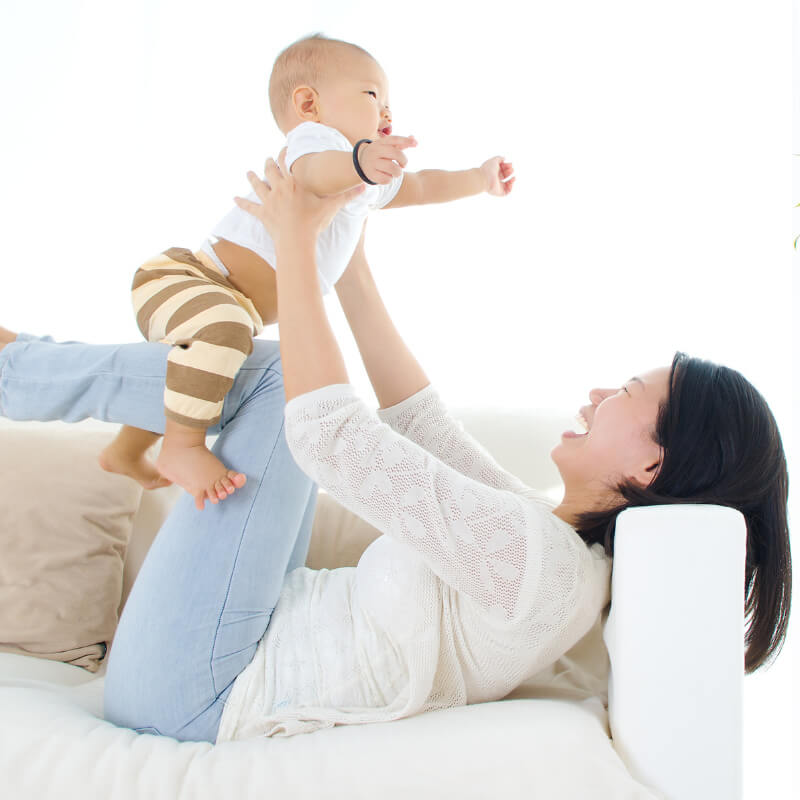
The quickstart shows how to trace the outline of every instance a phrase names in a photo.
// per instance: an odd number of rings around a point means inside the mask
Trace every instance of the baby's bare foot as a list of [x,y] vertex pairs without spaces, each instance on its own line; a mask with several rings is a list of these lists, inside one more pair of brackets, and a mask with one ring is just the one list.
[[0,326],[0,351],[8,344],[16,340],[17,334],[7,329]]
[[148,460],[143,453],[131,453],[113,442],[98,455],[98,463],[105,471],[129,476],[138,482],[147,490],[161,488],[171,485],[171,481],[160,474],[153,463]]
[[246,482],[246,476],[242,473],[228,469],[203,445],[185,445],[169,441],[169,436],[163,440],[161,451],[156,462],[156,467],[161,475],[182,487],[194,497],[196,507],[202,511],[206,499],[215,504],[231,495],[238,488],[243,487]]

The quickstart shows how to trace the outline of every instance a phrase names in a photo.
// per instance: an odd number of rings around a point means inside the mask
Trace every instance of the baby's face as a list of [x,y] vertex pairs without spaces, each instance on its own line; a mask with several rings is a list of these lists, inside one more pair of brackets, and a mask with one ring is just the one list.
[[372,58],[357,52],[341,54],[332,65],[330,77],[318,87],[319,103],[318,121],[340,131],[352,145],[364,138],[375,140],[382,136],[391,134],[391,115],[388,96],[388,81],[382,69]]

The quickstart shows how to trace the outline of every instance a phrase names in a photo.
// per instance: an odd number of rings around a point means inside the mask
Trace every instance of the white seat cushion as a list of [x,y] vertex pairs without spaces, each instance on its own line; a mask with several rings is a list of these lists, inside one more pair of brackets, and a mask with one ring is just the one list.
[[407,800],[428,789],[428,797],[484,800],[493,796],[507,800],[660,800],[661,796],[641,786],[630,776],[608,738],[602,705],[595,698],[582,703],[557,700],[512,700],[455,708],[383,724],[343,726],[285,739],[257,739],[219,744],[181,743],[167,737],[140,735],[97,718],[92,706],[101,695],[103,677],[78,687],[36,687],[0,686],[0,767],[5,797],[35,797],[172,800],[180,796],[200,800],[262,800],[267,797]]

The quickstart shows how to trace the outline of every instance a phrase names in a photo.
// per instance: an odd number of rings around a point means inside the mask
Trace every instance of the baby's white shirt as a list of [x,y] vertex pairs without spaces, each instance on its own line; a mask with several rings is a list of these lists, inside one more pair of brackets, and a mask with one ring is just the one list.
[[[328,293],[347,267],[360,238],[364,220],[370,211],[386,206],[399,191],[403,178],[402,174],[389,183],[381,185],[367,185],[364,192],[341,209],[327,228],[319,235],[316,250],[318,274],[323,295]],[[228,272],[212,248],[212,239],[224,239],[251,250],[275,268],[275,250],[273,241],[261,222],[238,206],[234,207],[213,229],[211,234],[200,248],[210,256],[226,276]],[[316,122],[303,122],[288,133],[286,144],[286,165],[290,170],[293,163],[303,155],[330,150],[352,153],[352,147],[344,135],[334,128]],[[250,192],[246,199],[259,203],[256,192]]]

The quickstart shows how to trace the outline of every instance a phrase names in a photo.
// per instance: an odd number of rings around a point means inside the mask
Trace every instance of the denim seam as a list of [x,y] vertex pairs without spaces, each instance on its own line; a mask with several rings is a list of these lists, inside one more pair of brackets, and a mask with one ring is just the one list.
[[[258,491],[257,490],[242,529],[242,536],[239,541],[233,566],[230,576],[225,598],[222,605],[215,632],[210,655],[209,667],[212,684],[215,693],[218,697],[220,693],[217,689],[215,677],[213,671],[213,662],[216,645],[221,623],[222,616],[227,603],[234,572],[238,564],[238,559],[243,538],[251,521],[252,511]],[[259,491],[264,482],[265,476],[272,462],[275,450],[278,444],[279,438],[282,434],[284,429],[284,421],[282,420],[274,445],[259,480]],[[274,371],[269,367],[265,369],[265,373]]]
[[[242,365],[236,373],[239,374],[246,372],[263,372],[262,377],[258,379],[255,388],[247,394],[242,397],[242,401],[240,407],[250,399],[267,373],[272,373],[282,380],[282,374],[274,369],[273,365],[281,359],[279,357],[268,366],[255,366],[249,367]],[[234,417],[226,418],[226,406],[230,392],[224,398],[219,422],[217,424],[221,433]]]

